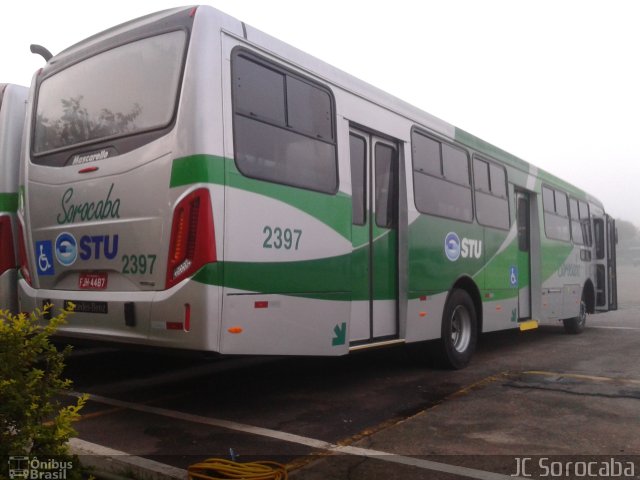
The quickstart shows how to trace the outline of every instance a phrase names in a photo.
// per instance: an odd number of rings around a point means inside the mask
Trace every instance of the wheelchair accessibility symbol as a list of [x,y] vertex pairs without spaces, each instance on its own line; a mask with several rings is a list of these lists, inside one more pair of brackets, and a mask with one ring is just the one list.
[[519,282],[518,277],[518,269],[515,265],[510,267],[509,278],[511,287],[518,287]]
[[43,276],[55,274],[53,263],[53,249],[52,242],[48,240],[44,241],[36,241],[35,246],[37,261],[37,270],[38,274]]

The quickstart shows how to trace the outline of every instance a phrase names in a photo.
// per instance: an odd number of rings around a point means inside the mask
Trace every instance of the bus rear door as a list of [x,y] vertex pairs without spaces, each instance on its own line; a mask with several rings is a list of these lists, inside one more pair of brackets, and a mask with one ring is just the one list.
[[356,345],[397,338],[398,332],[398,167],[398,147],[395,143],[368,133],[352,129],[350,136],[353,214],[352,237],[354,252],[352,259],[352,273],[353,297],[350,336],[351,345]]
[[[517,211],[517,222],[518,234],[517,275],[515,279],[511,279],[512,284],[519,284],[518,305],[518,318],[522,320],[527,320],[531,318],[531,273],[530,247],[531,243],[530,228],[530,202],[529,195],[523,191],[516,191]],[[511,272],[512,277],[515,272]]]

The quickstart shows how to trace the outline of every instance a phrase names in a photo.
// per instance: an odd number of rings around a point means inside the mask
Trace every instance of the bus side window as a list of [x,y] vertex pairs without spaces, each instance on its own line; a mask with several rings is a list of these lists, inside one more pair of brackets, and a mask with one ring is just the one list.
[[469,222],[473,220],[471,185],[469,177],[469,164],[467,152],[461,148],[445,143],[414,130],[411,137],[412,141],[414,190],[415,204],[419,212]]
[[510,226],[509,206],[508,202],[506,182],[506,173],[503,167],[497,165],[480,159],[474,156],[473,163],[476,207],[476,216],[479,223],[483,225],[508,230]]
[[578,205],[579,215],[581,227],[586,246],[592,246],[592,232],[590,218],[590,212],[588,204],[579,200]]
[[352,193],[352,223],[356,225],[365,225],[366,221],[366,199],[367,195],[366,182],[366,144],[364,139],[351,133],[350,138],[350,155],[351,171]]
[[595,243],[596,251],[596,257],[599,261],[605,258],[604,225],[604,220],[599,218],[594,220]]
[[574,243],[580,245],[585,245],[585,240],[584,230],[580,221],[578,203],[579,202],[575,199],[571,197],[569,201],[570,205],[571,233]]
[[543,186],[542,190],[543,196],[544,217],[545,231],[547,238],[569,242],[571,238],[570,227],[570,222],[567,203],[568,203],[567,195],[560,191]]
[[234,116],[233,129],[235,162],[240,172],[251,178],[332,194],[337,192],[338,180],[333,97],[327,88],[262,58],[240,49],[235,51],[232,57],[232,91]]
[[386,228],[392,228],[395,226],[396,196],[395,192],[396,179],[394,174],[397,161],[397,151],[388,145],[378,143],[375,147],[375,170],[376,174],[375,183],[375,193],[376,223],[379,227]]

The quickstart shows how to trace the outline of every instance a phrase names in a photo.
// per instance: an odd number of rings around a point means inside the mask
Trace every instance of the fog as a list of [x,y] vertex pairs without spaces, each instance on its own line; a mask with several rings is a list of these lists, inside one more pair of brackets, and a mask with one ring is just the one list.
[[[462,0],[412,2],[403,0],[393,2],[328,0],[317,3],[296,1],[212,0],[208,3],[274,36],[280,38],[463,129],[573,183],[599,198],[611,215],[640,225],[636,179],[640,177],[640,136],[636,131],[640,106],[640,70],[637,53],[640,38],[636,2],[615,0],[607,2],[567,0],[562,1]],[[2,10],[0,81],[27,85],[44,60],[28,52],[30,43],[42,44],[54,53],[99,31],[132,18],[180,4],[163,0],[88,2],[60,0],[56,2],[33,1],[4,3]]]

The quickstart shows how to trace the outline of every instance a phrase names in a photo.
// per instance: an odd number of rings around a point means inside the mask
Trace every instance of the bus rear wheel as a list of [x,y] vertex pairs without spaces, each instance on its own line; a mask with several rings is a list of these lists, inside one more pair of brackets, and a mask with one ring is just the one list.
[[578,316],[571,318],[563,320],[564,328],[567,333],[573,334],[577,334],[582,333],[586,325],[587,309],[584,293],[582,299],[580,303],[580,310]]
[[477,338],[477,318],[474,304],[469,294],[464,290],[456,289],[449,296],[443,314],[441,336],[438,346],[438,361],[442,367],[453,369],[462,369],[468,365],[475,350]]

